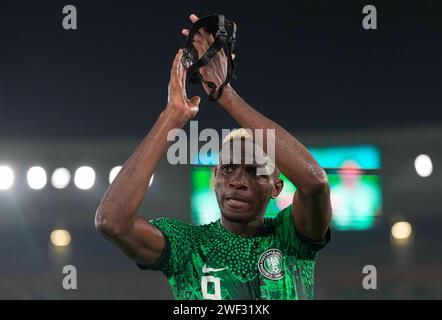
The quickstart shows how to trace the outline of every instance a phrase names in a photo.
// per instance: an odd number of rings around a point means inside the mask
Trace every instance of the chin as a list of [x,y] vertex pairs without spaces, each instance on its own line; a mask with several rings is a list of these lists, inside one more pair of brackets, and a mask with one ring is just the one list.
[[233,212],[229,210],[226,210],[222,209],[221,211],[224,218],[230,221],[239,223],[243,222],[244,223],[248,222],[251,218],[250,214],[246,212]]

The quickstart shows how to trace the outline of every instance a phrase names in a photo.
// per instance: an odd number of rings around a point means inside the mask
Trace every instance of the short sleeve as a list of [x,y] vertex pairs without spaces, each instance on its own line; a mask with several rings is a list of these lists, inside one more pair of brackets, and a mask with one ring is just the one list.
[[286,250],[293,251],[299,256],[303,258],[309,258],[314,259],[318,251],[322,249],[331,239],[331,231],[328,227],[325,238],[321,241],[314,241],[303,235],[297,231],[292,212],[292,204],[279,213],[275,219],[275,229],[281,244]]
[[174,274],[184,269],[188,261],[193,247],[192,236],[194,227],[190,224],[181,221],[176,219],[163,218],[149,220],[149,222],[160,230],[165,240],[165,248],[157,261],[153,265],[149,266],[142,265],[137,263],[137,265],[140,269],[147,270],[157,270],[162,272],[169,278]]

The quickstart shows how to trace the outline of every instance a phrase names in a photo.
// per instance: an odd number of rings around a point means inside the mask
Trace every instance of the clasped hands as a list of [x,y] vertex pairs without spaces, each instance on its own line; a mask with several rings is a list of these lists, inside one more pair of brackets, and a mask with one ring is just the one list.
[[[168,106],[177,110],[185,116],[187,120],[194,118],[198,112],[201,99],[198,95],[188,99],[186,91],[186,70],[181,62],[183,52],[180,48],[174,59],[171,71],[171,75],[168,90]],[[221,50],[211,59],[207,65],[199,69],[199,71],[206,82],[213,82],[218,89],[227,77],[228,60],[222,47]],[[202,28],[194,35],[193,44],[198,53],[199,57],[203,56],[214,41],[213,35]],[[207,83],[202,82],[203,88],[209,96],[211,90]],[[191,14],[189,18],[193,25],[199,19],[195,14]],[[185,28],[181,30],[181,34],[187,37],[190,30]],[[232,58],[236,57],[232,53]],[[226,87],[230,87],[229,83]]]

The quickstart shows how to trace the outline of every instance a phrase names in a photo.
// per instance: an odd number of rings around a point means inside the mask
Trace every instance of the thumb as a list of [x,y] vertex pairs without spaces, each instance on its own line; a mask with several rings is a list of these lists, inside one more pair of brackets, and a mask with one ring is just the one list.
[[193,106],[198,107],[201,100],[202,99],[198,96],[193,96],[190,100],[190,101]]

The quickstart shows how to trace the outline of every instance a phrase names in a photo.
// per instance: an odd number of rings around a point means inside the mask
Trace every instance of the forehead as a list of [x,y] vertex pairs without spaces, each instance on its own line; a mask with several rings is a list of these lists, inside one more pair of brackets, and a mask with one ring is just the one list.
[[262,149],[259,144],[255,144],[252,139],[234,139],[230,141],[223,144],[222,147],[219,161],[220,165],[227,164],[237,164],[259,168],[258,169],[257,175],[269,175],[273,173],[275,169],[274,162],[266,155]]
[[254,165],[263,164],[265,160],[262,150],[260,146],[255,144],[252,139],[234,139],[227,142],[222,145],[220,156],[220,164],[224,164],[228,163],[233,164],[241,164]]

